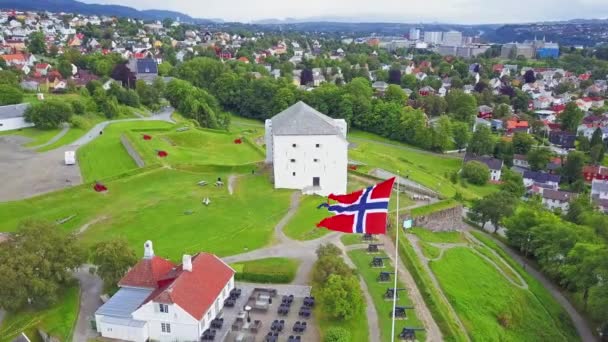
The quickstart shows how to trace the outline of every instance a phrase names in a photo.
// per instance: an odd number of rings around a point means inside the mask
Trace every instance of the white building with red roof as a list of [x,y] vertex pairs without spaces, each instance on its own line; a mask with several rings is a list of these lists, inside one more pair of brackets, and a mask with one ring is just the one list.
[[154,255],[152,241],[147,241],[144,246],[144,258],[133,267],[119,282],[119,291],[95,313],[97,330],[102,337],[130,341],[199,341],[204,331],[208,329],[211,322],[223,309],[224,301],[234,287],[234,270],[215,255],[207,253],[199,253],[193,256],[183,255],[182,265],[175,265],[170,261]]

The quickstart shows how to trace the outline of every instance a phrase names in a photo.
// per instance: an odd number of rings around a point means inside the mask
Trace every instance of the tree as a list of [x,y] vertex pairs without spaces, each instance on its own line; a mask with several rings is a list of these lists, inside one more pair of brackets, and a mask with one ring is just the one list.
[[351,335],[349,331],[343,328],[339,327],[332,327],[328,329],[327,330],[323,341],[326,342],[350,342],[351,340]]
[[313,73],[311,69],[305,68],[307,69],[303,69],[300,76],[300,85],[308,85],[313,84],[314,80]]
[[522,175],[518,173],[507,168],[503,168],[501,178],[502,183],[500,187],[502,191],[508,192],[514,196],[514,197],[518,198],[522,197],[525,193],[526,189],[523,183],[523,179]]
[[483,163],[476,161],[469,161],[463,166],[462,173],[462,177],[468,181],[472,184],[478,185],[482,185],[486,184],[490,176],[490,172],[488,166]]
[[414,90],[417,84],[417,80],[415,76],[411,74],[405,74],[407,75],[403,75],[401,79],[401,87],[409,89]]
[[571,132],[576,132],[577,128],[580,124],[584,116],[584,112],[578,108],[575,102],[570,102],[566,105],[565,109],[559,117],[560,122],[563,130]]
[[173,67],[170,62],[165,61],[158,65],[158,72],[160,76],[169,76],[173,68]]
[[64,59],[63,59],[57,64],[57,69],[62,76],[67,79],[68,77],[72,76],[72,64],[68,61]]
[[46,46],[44,33],[41,31],[36,31],[32,33],[28,36],[27,43],[27,48],[30,53],[35,54],[42,54],[46,53]]
[[525,72],[524,77],[525,83],[532,83],[536,82],[536,78],[534,70],[530,69]]
[[451,147],[452,143],[452,125],[450,120],[448,116],[442,115],[435,124],[432,128],[433,137],[432,144],[431,148],[435,151],[442,152],[447,150]]
[[475,155],[481,156],[485,155],[489,155],[493,152],[494,148],[494,142],[490,128],[484,125],[479,125],[473,135],[469,144],[467,151]]
[[390,86],[389,84],[387,91],[385,92],[384,99],[385,101],[389,101],[398,103],[404,105],[407,101],[407,96],[405,92],[397,85],[391,84]]
[[605,150],[605,146],[602,144],[598,144],[591,147],[590,152],[591,163],[598,165],[601,164],[604,158]]
[[114,68],[111,73],[111,78],[122,83],[122,86],[128,88],[135,88],[136,82],[136,77],[134,73],[128,68],[126,63],[118,63]]
[[73,110],[69,103],[55,99],[51,99],[44,101],[35,103],[28,107],[24,114],[25,120],[34,124],[37,128],[44,129],[48,129],[57,128],[62,122],[68,122],[73,114]]
[[512,107],[507,104],[501,103],[503,104],[499,104],[494,110],[493,113],[493,117],[500,119],[507,118],[511,113],[511,108]]
[[547,165],[551,159],[552,153],[548,148],[540,147],[542,148],[538,148],[530,150],[527,155],[530,168],[534,171],[545,170]]
[[0,58],[0,69],[6,69],[8,65],[7,65],[6,61],[2,58]]
[[503,218],[508,217],[513,214],[517,201],[517,199],[510,193],[504,191],[500,191],[486,196],[480,200],[475,201],[472,207],[471,211],[478,217],[479,221],[482,225],[482,230],[488,221],[491,222],[494,227],[494,233],[496,233]]
[[446,97],[447,107],[448,112],[452,114],[455,119],[469,124],[473,124],[477,111],[477,103],[475,97],[471,95],[467,94],[461,90],[451,90]]
[[582,170],[585,163],[585,157],[583,153],[578,151],[571,151],[568,155],[565,163],[561,170],[561,174],[563,178],[567,183],[571,185],[577,181],[583,180]]
[[15,104],[20,104],[23,100],[23,91],[15,86],[4,84],[0,84],[0,106]]
[[11,236],[0,248],[0,301],[0,306],[11,312],[17,311],[30,305],[35,308],[44,308],[55,303],[58,299],[58,293],[73,281],[71,271],[77,268],[83,260],[83,254],[77,244],[76,238],[73,234],[68,235],[54,224],[38,221],[26,221],[19,224],[18,233]]
[[319,299],[324,305],[330,318],[338,320],[347,320],[353,317],[357,313],[361,311],[363,307],[363,295],[357,278],[353,276],[343,276],[332,274],[328,278],[319,291]]
[[532,147],[535,143],[535,140],[533,136],[524,132],[516,132],[513,136],[512,140],[514,153],[526,155],[530,151]]
[[388,79],[388,83],[390,84],[401,85],[401,71],[398,69],[391,69],[389,70]]
[[471,131],[467,123],[461,122],[452,122],[452,133],[455,146],[459,151],[466,148],[471,138]]
[[422,106],[425,112],[430,116],[437,116],[441,115],[445,113],[448,106],[446,101],[443,97],[432,95],[422,97]]
[[572,289],[582,291],[583,297],[584,309],[586,312],[589,296],[589,290],[600,283],[600,272],[602,265],[608,257],[608,250],[605,245],[584,243],[577,243],[568,253],[565,264],[562,270],[565,277],[564,282]]
[[603,134],[602,130],[598,127],[593,133],[590,142],[590,146],[592,147],[598,145],[603,145],[604,143],[603,138]]
[[124,275],[129,268],[137,262],[137,258],[135,253],[125,239],[118,239],[114,240],[108,240],[97,243],[93,249],[92,260],[97,267],[92,271],[98,275],[104,282],[104,287],[107,289],[113,288]]

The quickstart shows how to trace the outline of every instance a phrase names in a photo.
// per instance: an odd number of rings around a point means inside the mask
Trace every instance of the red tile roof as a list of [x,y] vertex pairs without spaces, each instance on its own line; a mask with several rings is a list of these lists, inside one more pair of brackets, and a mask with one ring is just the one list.
[[214,303],[235,272],[234,270],[227,265],[215,255],[207,253],[200,253],[192,257],[192,271],[184,271],[181,265],[169,271],[162,277],[158,280],[159,288],[153,292],[146,300],[145,303],[151,301],[163,303],[172,303],[177,305],[183,309],[196,319],[200,320],[203,316]]
[[507,123],[507,128],[510,129],[521,128],[525,128],[529,127],[527,121],[512,120],[508,120]]
[[10,63],[15,61],[24,62],[26,61],[26,56],[23,54],[8,54],[6,55],[0,55],[7,63]]
[[152,288],[157,288],[159,280],[175,267],[175,265],[169,261],[157,256],[155,256],[150,259],[143,259],[134,266],[118,283],[119,286]]

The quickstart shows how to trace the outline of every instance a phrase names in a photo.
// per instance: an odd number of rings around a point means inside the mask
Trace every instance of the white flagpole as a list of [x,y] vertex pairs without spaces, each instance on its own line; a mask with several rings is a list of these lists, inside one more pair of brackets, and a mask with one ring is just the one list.
[[396,224],[395,252],[394,267],[394,278],[393,309],[391,314],[392,316],[391,341],[394,342],[395,338],[395,315],[397,296],[397,287],[398,269],[397,264],[398,266],[398,238],[400,229],[399,222],[399,212],[400,182],[400,173],[398,170],[397,183],[397,203],[396,216],[395,220]]

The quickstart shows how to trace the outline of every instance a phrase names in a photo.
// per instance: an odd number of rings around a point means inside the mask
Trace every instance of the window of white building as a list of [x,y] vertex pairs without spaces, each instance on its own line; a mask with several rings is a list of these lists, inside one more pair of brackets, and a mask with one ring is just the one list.
[[171,328],[170,323],[161,323],[161,331],[164,333],[171,333]]
[[160,312],[164,313],[168,313],[168,305],[166,304],[161,304],[163,303],[159,304],[159,306]]

